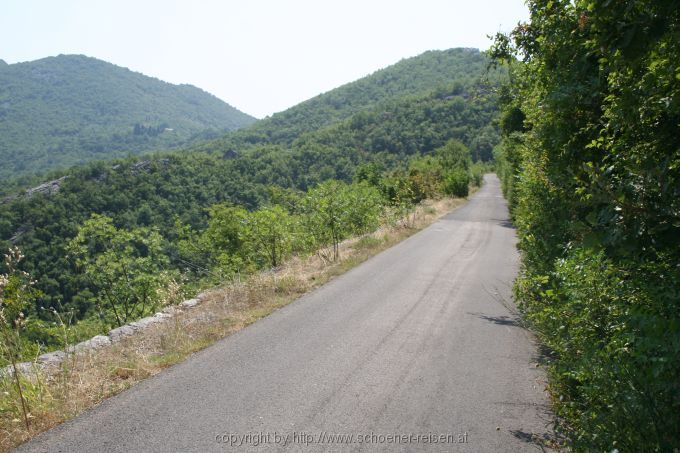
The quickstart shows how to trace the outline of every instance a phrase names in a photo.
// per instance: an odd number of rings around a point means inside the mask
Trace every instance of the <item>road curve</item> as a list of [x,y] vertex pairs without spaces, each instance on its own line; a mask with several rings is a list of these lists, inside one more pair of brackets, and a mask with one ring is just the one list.
[[467,204],[427,228],[282,309],[171,368],[20,447],[19,451],[106,451],[117,452],[154,451],[228,451],[238,448],[247,450],[344,451],[534,451],[540,448],[530,439],[546,435],[551,418],[532,336],[518,326],[509,304],[511,283],[518,270],[515,233],[509,222],[507,208],[494,175],[485,176],[485,185]]

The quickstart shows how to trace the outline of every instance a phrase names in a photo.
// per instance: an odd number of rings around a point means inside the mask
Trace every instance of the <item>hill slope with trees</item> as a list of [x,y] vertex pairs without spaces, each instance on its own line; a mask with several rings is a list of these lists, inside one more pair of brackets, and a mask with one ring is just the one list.
[[185,145],[193,139],[215,136],[253,123],[255,119],[234,108],[210,94],[190,85],[173,85],[100,60],[79,55],[60,55],[35,61],[12,64],[0,63],[0,178],[5,179],[84,163],[89,161],[114,158],[156,149],[164,149]]
[[[495,127],[497,112],[495,83],[498,73],[487,74],[485,56],[465,49],[480,65],[458,65],[453,73],[450,64],[430,65],[432,86],[420,85],[415,94],[401,63],[381,71],[382,76],[406,87],[402,93],[392,90],[339,119],[325,118],[323,126],[311,131],[306,119],[288,120],[283,129],[301,131],[288,139],[234,145],[259,124],[190,150],[92,163],[59,173],[57,179],[33,189],[6,197],[0,204],[0,248],[19,247],[25,256],[20,267],[36,280],[35,288],[40,294],[24,310],[28,315],[25,332],[31,344],[52,347],[59,342],[49,323],[55,320],[55,311],[70,313],[83,338],[109,328],[128,311],[113,312],[105,302],[106,288],[101,279],[124,268],[140,272],[139,288],[149,288],[171,280],[191,288],[275,264],[292,253],[306,253],[375,226],[377,217],[389,212],[397,215],[424,198],[445,194],[466,196],[469,182],[480,182],[481,164],[471,165],[470,153],[478,160],[487,160],[499,137]],[[270,231],[283,241],[270,255],[262,256],[252,244],[262,240],[258,232]],[[354,83],[379,93],[381,84],[371,75],[372,82]],[[126,259],[126,263],[108,266],[105,260]],[[438,61],[430,51],[422,56],[426,62]],[[458,54],[447,50],[441,56]],[[417,58],[408,64],[418,67]],[[313,115],[306,106],[304,115]],[[338,96],[334,91],[323,96]]]
[[[226,150],[241,150],[245,147],[256,144],[278,144],[289,145],[302,134],[322,128],[346,119],[355,114],[375,107],[411,96],[422,96],[441,88],[455,93],[476,83],[486,73],[488,58],[477,49],[456,48],[440,51],[429,51],[415,57],[408,58],[356,81],[349,83],[301,103],[282,112],[272,115],[245,129],[208,144],[206,149],[222,148]],[[500,74],[494,72],[487,76],[496,80]]]

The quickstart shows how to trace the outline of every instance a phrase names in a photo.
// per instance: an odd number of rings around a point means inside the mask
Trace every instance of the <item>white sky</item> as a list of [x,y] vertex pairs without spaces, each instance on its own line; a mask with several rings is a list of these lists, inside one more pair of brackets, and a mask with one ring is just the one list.
[[487,35],[509,30],[529,15],[523,0],[378,0],[239,0],[2,0],[0,11],[0,58],[9,63],[32,60],[60,54],[85,54],[173,83],[188,83],[204,89],[243,111],[257,117],[268,115],[426,50],[460,47],[489,48]]

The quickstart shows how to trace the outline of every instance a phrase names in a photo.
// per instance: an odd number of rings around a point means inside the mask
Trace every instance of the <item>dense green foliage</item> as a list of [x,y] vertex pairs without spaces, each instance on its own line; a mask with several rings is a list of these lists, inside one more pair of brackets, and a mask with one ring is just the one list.
[[[263,144],[291,144],[306,132],[312,132],[349,118],[358,113],[373,109],[384,112],[392,112],[393,108],[387,105],[408,97],[422,97],[439,89],[443,90],[435,95],[442,98],[449,96],[472,96],[468,89],[478,83],[481,78],[488,78],[495,84],[501,73],[497,72],[487,73],[488,58],[476,49],[457,48],[443,51],[432,51],[410,58],[351,83],[347,84],[264,119],[252,126],[200,147],[203,151],[217,149],[239,151],[250,145]],[[358,115],[355,127],[361,126],[365,119]],[[421,140],[417,135],[411,140]],[[427,140],[426,134],[422,140]]]
[[[551,380],[559,414],[578,451],[675,451],[680,445],[680,221],[680,136],[677,129],[680,123],[680,10],[674,2],[641,0],[619,3],[598,0],[550,1],[530,1],[531,21],[518,27],[510,36],[497,36],[494,54],[510,61],[512,82],[503,95],[503,145],[499,157],[504,184],[518,229],[524,267],[515,289],[524,310],[550,350]],[[512,55],[521,55],[523,62],[514,61]]]
[[[162,252],[163,239],[157,230],[139,227],[132,230],[119,230],[112,223],[110,218],[95,214],[78,229],[78,234],[69,242],[67,249],[74,259],[76,267],[88,281],[90,289],[96,294],[97,310],[99,317],[107,324],[115,324],[119,326],[155,311],[159,305],[159,289],[168,284],[168,278],[163,269],[168,264],[168,259]],[[109,315],[113,317],[111,321],[104,319]]]
[[213,135],[252,124],[255,119],[239,111],[206,92],[189,85],[173,85],[96,59],[74,55],[62,55],[29,62],[0,66],[0,180],[92,161],[125,156],[151,150],[181,146],[197,138],[210,139],[210,129]]
[[383,202],[388,200],[381,199],[380,194],[376,188],[369,185],[356,185],[350,186],[334,181],[328,181],[312,189],[308,192],[303,205],[304,218],[303,231],[312,250],[328,247],[332,248],[333,260],[338,258],[340,241],[348,236],[366,233],[374,230],[379,224],[380,209]]
[[[54,312],[69,312],[78,323],[79,337],[98,332],[125,319],[146,314],[157,301],[145,290],[159,287],[159,281],[144,277],[152,274],[189,285],[189,290],[236,275],[276,266],[292,254],[303,254],[322,249],[322,255],[333,260],[339,240],[374,229],[388,210],[392,219],[404,215],[416,202],[445,192],[445,176],[456,171],[463,174],[465,189],[449,193],[467,194],[467,180],[481,182],[482,163],[471,165],[470,151],[478,159],[488,158],[498,138],[494,125],[496,106],[493,86],[478,66],[472,66],[473,75],[466,79],[468,68],[456,67],[461,73],[432,75],[433,83],[448,79],[451,85],[436,86],[416,96],[406,82],[413,77],[402,70],[400,62],[394,75],[383,69],[382,76],[397,80],[403,76],[406,96],[399,97],[395,89],[354,115],[297,137],[289,143],[267,143],[245,145],[235,151],[222,145],[244,133],[238,131],[221,141],[203,145],[205,151],[182,152],[93,163],[71,169],[47,191],[18,194],[0,204],[0,249],[18,244],[27,255],[22,268],[35,277],[43,296],[28,308],[27,338],[52,346],[58,343],[57,332],[48,324],[54,321]],[[109,294],[104,293],[105,280],[134,279],[135,274],[143,277],[137,286],[119,287]],[[142,237],[161,235],[160,247],[154,239],[154,261]],[[308,125],[295,125],[291,119],[290,128],[304,130]],[[113,308],[127,310],[122,316],[113,312]],[[426,53],[423,58],[430,62],[434,53]],[[463,51],[478,58],[477,52]]]
[[[62,329],[52,325],[67,317],[78,324],[70,339],[83,338],[155,311],[164,301],[158,291],[171,282],[182,281],[190,285],[213,284],[231,277],[278,265],[291,255],[319,251],[328,260],[337,258],[339,242],[347,237],[371,231],[386,219],[405,215],[413,204],[428,196],[437,196],[445,190],[443,176],[448,171],[440,157],[414,158],[405,169],[382,173],[375,168],[374,177],[365,179],[357,172],[357,183],[351,185],[331,179],[305,192],[238,179],[237,161],[197,154],[159,158],[140,172],[134,158],[113,165],[101,163],[82,168],[65,180],[58,193],[16,200],[3,210],[3,225],[11,225],[12,216],[25,226],[30,220],[31,226],[20,231],[14,241],[30,252],[22,268],[36,277],[42,295],[24,309],[28,320],[24,334],[28,342],[25,350],[34,354],[38,343],[51,347],[62,345]],[[218,176],[226,174],[233,177],[227,184]],[[422,168],[426,160],[429,172],[425,177]]]

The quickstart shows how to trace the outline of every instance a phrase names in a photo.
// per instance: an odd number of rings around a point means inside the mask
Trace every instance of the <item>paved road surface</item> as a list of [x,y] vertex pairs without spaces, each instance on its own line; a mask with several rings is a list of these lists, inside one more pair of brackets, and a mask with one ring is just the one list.
[[[20,451],[201,451],[231,451],[230,440],[248,450],[283,449],[280,436],[288,436],[288,448],[297,451],[340,450],[517,452],[540,450],[530,439],[532,434],[545,435],[550,420],[540,369],[535,367],[536,351],[530,335],[518,326],[506,305],[518,264],[515,240],[497,178],[487,174],[485,185],[466,205],[412,237],[277,312],[73,420],[36,438]],[[330,443],[335,434],[353,436],[352,442]]]

